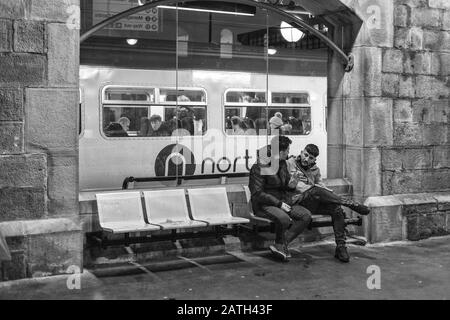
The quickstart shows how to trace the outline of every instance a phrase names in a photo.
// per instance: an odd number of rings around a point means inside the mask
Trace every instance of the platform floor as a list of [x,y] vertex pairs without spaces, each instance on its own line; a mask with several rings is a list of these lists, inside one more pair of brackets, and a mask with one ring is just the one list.
[[[352,259],[349,264],[343,264],[333,258],[334,245],[330,243],[296,248],[291,251],[293,256],[290,262],[282,263],[273,260],[269,251],[248,253],[231,252],[237,259],[229,259],[228,263],[209,264],[205,265],[190,260],[191,266],[176,270],[150,271],[141,265],[133,265],[141,272],[129,275],[98,277],[90,270],[86,270],[81,276],[81,290],[71,290],[67,289],[67,276],[6,282],[0,283],[0,299],[202,299],[373,299],[450,299],[450,237],[442,237],[415,242],[395,243],[384,245],[370,245],[363,247],[350,245],[349,249]],[[369,290],[367,286],[368,273],[367,268],[374,265],[379,266],[381,274],[381,289]]]

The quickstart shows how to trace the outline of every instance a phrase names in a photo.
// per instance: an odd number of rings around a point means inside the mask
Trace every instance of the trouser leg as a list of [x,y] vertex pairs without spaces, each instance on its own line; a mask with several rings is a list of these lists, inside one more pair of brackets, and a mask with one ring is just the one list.
[[276,237],[275,242],[278,244],[285,244],[285,233],[291,224],[292,220],[288,214],[280,208],[272,206],[263,206],[261,209],[256,211],[255,215],[262,217],[267,218],[274,222],[275,226],[275,231]]
[[335,236],[335,240],[337,245],[345,245],[346,241],[345,230],[345,214],[341,206],[337,205],[329,204],[319,205],[318,211],[319,210],[318,214],[329,215],[332,217],[333,228]]
[[314,186],[305,192],[304,198],[312,198],[318,202],[324,204],[334,204],[341,205],[342,203],[342,198],[334,193],[330,191],[323,188]]
[[293,222],[290,228],[286,232],[286,243],[288,244],[291,242],[307,228],[310,224],[312,220],[311,216],[311,212],[306,208],[299,205],[294,205],[290,214],[291,219],[292,218]]

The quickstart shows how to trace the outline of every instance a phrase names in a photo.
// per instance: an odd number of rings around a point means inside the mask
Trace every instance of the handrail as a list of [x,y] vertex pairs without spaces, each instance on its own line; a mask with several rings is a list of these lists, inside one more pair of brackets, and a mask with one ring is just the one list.
[[172,181],[177,180],[177,185],[180,185],[183,180],[187,181],[192,180],[204,180],[208,179],[229,178],[245,178],[249,177],[249,172],[244,172],[242,173],[218,174],[194,175],[174,176],[152,177],[137,177],[139,178],[132,177],[128,177],[124,179],[122,186],[122,190],[127,190],[129,183],[136,182],[153,182]]

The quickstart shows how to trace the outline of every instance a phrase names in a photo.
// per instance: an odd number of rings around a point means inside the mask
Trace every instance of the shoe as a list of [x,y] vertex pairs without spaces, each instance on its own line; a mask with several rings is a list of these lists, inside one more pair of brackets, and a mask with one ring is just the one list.
[[341,261],[341,262],[348,263],[350,260],[349,253],[348,255],[347,249],[345,245],[338,245],[336,248],[335,254],[335,258]]
[[278,259],[282,261],[286,261],[289,259],[284,251],[283,245],[279,244],[276,244],[274,245],[269,246],[269,248],[273,255]]
[[348,199],[343,199],[342,201],[342,205],[347,207],[361,215],[363,215],[365,216],[370,214],[370,208],[366,206]]
[[286,256],[288,259],[292,257],[288,248],[288,244],[284,244],[284,252]]

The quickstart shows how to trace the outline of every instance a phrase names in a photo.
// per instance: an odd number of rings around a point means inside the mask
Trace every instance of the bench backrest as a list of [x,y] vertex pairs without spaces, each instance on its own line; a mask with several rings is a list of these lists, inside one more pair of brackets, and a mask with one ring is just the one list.
[[144,223],[144,218],[140,192],[123,192],[119,193],[108,193],[96,194],[99,218],[101,227],[104,223],[121,222],[125,221],[131,223],[135,222],[140,223]]
[[185,191],[181,189],[145,191],[143,191],[146,209],[149,222],[157,224],[160,223],[180,221],[189,221],[190,219],[186,202]]
[[191,207],[192,213],[194,219],[199,220],[211,218],[228,218],[232,217],[228,201],[227,192],[225,187],[219,187],[217,188],[212,188],[190,189],[188,191],[189,199]]

